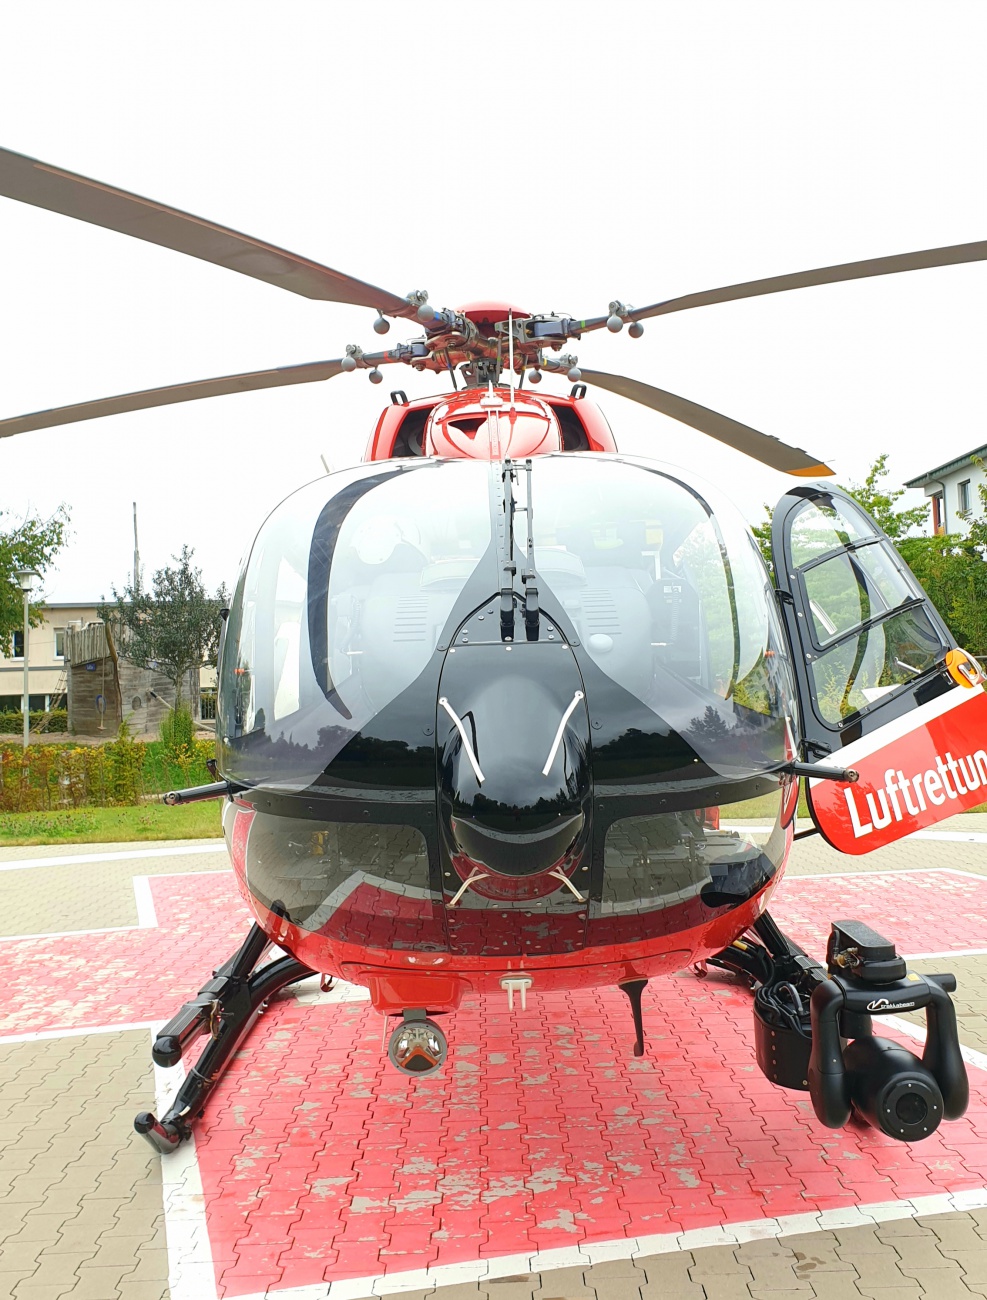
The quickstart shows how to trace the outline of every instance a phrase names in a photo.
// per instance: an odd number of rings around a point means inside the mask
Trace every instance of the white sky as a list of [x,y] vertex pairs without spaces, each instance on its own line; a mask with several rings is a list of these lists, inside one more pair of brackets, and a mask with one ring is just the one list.
[[[986,6],[978,2],[633,2],[537,4],[255,2],[146,5],[54,2],[0,8],[0,144],[264,238],[400,293],[423,286],[438,307],[489,297],[515,301],[528,310],[600,314],[614,296],[637,305],[718,285],[872,256],[987,238],[984,130]],[[985,263],[817,288],[681,313],[648,323],[642,341],[600,333],[571,346],[586,366],[631,373],[810,450],[852,481],[884,450],[897,483],[984,442]],[[189,542],[210,586],[234,580],[242,553],[267,510],[297,486],[321,473],[320,452],[338,468],[359,458],[391,386],[421,396],[445,384],[396,366],[375,389],[361,372],[320,384],[186,404],[0,440],[0,525],[27,511],[71,507],[74,536],[46,590],[54,601],[98,596],[127,581],[132,563],[131,501],[138,501],[142,562],[148,573]],[[3,263],[0,414],[10,415],[136,389],[341,355],[348,341],[379,346],[369,310],[311,301],[178,254],[18,203],[0,199]],[[792,481],[676,423],[601,392],[621,449],[679,462],[726,487],[752,519]],[[411,323],[395,323],[387,342],[416,334]]]

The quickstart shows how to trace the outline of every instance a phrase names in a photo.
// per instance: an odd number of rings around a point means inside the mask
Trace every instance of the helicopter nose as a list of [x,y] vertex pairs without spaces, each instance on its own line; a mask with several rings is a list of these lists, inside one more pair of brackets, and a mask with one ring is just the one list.
[[[439,719],[446,727],[444,738],[439,735],[440,797],[443,827],[450,856],[502,877],[525,878],[556,870],[585,838],[588,830],[590,787],[588,722],[580,682],[558,652],[540,655],[547,671],[532,679],[536,651],[524,670],[484,678],[463,674],[462,689],[440,697]],[[463,667],[469,653],[458,657],[456,671]],[[481,666],[478,647],[474,667]],[[443,688],[455,685],[444,677]]]

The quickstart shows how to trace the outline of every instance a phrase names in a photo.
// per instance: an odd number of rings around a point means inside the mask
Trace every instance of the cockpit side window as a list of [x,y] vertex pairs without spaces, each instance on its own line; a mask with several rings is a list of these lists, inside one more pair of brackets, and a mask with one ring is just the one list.
[[377,465],[331,476],[294,493],[271,514],[257,536],[234,596],[224,646],[220,696],[221,744],[238,747],[223,763],[231,775],[258,779],[261,752],[267,753],[269,767],[292,782],[315,778],[346,741],[417,678],[434,651],[456,600],[491,543],[488,467],[478,462],[405,461],[402,467]]

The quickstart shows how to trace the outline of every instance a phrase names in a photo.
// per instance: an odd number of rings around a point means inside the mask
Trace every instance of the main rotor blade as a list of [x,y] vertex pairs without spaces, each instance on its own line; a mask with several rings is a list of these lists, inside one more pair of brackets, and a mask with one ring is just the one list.
[[[987,259],[987,240],[865,260],[751,281],[678,297],[630,311],[624,319],[635,321],[702,306],[807,287],[895,273],[971,262]],[[583,330],[599,329],[608,319],[602,316],[581,323]]]
[[703,432],[775,469],[798,476],[817,477],[832,475],[834,471],[802,450],[677,395],[630,378],[589,370],[580,366],[582,378],[614,393],[638,402]]
[[[338,359],[239,374],[147,390],[37,412],[0,421],[0,438],[44,428],[159,406],[240,392],[327,380],[342,372],[342,361]],[[387,359],[385,354],[367,360],[381,362]]]
[[416,311],[405,299],[330,268],[254,238],[137,195],[95,181],[5,149],[0,149],[0,195],[46,209],[184,253],[307,297],[374,308],[394,317],[412,317]]

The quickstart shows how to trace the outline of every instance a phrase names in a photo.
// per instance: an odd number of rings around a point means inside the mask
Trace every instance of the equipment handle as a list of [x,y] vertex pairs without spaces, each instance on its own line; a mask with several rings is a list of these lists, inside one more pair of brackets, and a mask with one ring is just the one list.
[[[939,982],[944,976],[925,977],[929,980],[930,997],[926,1009],[927,1030],[926,1043],[921,1062],[936,1079],[943,1097],[943,1114],[946,1119],[959,1118],[966,1110],[969,1099],[969,1084],[960,1048],[954,1006],[945,987]],[[944,977],[951,979],[955,988],[954,977]]]
[[163,795],[163,802],[167,805],[172,806],[232,795],[238,787],[225,780],[181,790],[171,791]]
[[831,1128],[841,1128],[849,1119],[851,1107],[839,1029],[840,1015],[845,1003],[844,994],[838,980],[830,979],[818,985],[813,991],[810,1002],[812,1044],[808,1072],[809,1091],[814,1111],[821,1122]]

